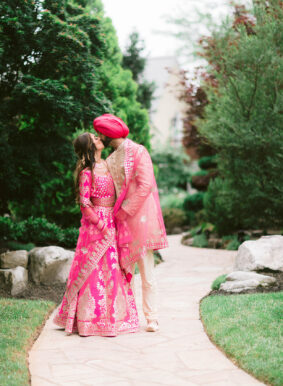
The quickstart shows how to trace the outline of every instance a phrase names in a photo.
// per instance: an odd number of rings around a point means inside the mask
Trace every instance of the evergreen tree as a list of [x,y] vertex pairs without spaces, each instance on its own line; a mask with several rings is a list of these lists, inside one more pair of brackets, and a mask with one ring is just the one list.
[[132,73],[134,81],[138,83],[137,99],[145,109],[150,110],[153,97],[153,94],[155,90],[155,82],[149,82],[143,78],[143,74],[146,64],[146,58],[142,56],[145,49],[144,41],[140,39],[139,33],[135,31],[130,34],[129,38],[129,42],[125,52],[123,55],[123,59],[122,64],[124,68],[129,69]]
[[282,28],[283,12],[278,0],[265,3],[256,1],[251,15],[242,7],[236,7],[236,16],[232,25],[224,27],[204,41],[204,54],[210,64],[208,70],[218,80],[218,89],[208,88],[209,103],[205,111],[205,118],[202,122],[201,132],[218,152],[218,165],[220,176],[210,183],[205,202],[205,208],[211,221],[215,223],[222,234],[236,229],[260,227],[283,227],[283,209],[282,205],[283,185],[282,163],[283,159],[283,121],[282,117],[283,97],[282,91],[283,79],[283,64],[282,55],[283,49]]

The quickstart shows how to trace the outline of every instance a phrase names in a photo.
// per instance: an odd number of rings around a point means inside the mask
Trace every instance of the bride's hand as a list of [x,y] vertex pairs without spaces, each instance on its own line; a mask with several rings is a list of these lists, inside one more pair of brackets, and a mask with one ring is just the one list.
[[105,224],[101,219],[97,225],[97,227],[101,232],[103,236],[104,237],[109,234],[109,230],[106,224]]

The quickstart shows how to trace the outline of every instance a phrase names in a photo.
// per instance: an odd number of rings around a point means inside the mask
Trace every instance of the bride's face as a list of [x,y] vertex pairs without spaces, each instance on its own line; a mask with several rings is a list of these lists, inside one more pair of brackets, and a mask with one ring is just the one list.
[[89,134],[91,138],[94,143],[97,150],[101,150],[104,149],[104,146],[100,138],[91,133],[89,133]]

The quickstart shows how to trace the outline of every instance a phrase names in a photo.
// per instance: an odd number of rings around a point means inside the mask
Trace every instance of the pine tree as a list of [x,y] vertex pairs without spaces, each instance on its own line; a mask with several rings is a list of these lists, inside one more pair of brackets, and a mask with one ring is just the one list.
[[137,99],[145,109],[150,110],[153,97],[153,94],[155,90],[155,82],[149,82],[143,78],[143,74],[146,64],[147,59],[143,55],[145,49],[145,45],[143,40],[139,36],[138,32],[135,31],[130,34],[129,38],[129,42],[125,52],[123,55],[123,59],[122,64],[125,69],[129,69],[132,73],[134,81],[138,83]]
[[218,82],[217,92],[211,88],[208,92],[209,102],[202,125],[201,132],[218,152],[218,167],[220,176],[211,182],[205,201],[205,206],[210,221],[214,222],[222,234],[239,228],[270,227],[283,227],[283,209],[282,205],[283,183],[282,165],[283,157],[283,121],[282,117],[283,97],[282,91],[283,79],[283,62],[282,57],[283,45],[282,32],[283,9],[277,1],[272,1],[267,4],[256,1],[251,15],[242,7],[236,7],[236,17],[232,25],[224,27],[212,35],[205,43],[205,56],[210,64],[208,71],[215,76]]

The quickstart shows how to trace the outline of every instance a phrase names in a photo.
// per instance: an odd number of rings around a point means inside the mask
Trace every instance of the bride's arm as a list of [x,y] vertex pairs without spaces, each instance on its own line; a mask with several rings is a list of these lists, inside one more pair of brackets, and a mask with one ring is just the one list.
[[98,229],[102,232],[103,232],[106,226],[105,224],[94,211],[94,207],[90,199],[91,193],[92,179],[90,170],[83,170],[80,175],[79,187],[80,199],[80,206],[82,214],[87,218],[87,220],[96,225]]

